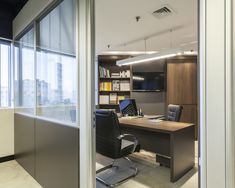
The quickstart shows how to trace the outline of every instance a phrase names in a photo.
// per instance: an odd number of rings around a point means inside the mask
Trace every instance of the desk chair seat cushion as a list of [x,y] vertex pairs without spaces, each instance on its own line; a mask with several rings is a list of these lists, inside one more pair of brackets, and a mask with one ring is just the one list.
[[[133,153],[133,150],[135,146],[135,143],[131,141],[129,141],[125,139],[122,140],[121,150],[121,154],[122,158],[124,156],[130,155],[129,154]],[[140,150],[140,144],[137,144],[136,148],[135,148],[134,152],[139,152]]]
[[122,158],[124,156],[126,156],[132,153],[133,151],[134,146],[134,142],[133,142],[126,140],[123,139],[122,141],[121,150],[121,154]]

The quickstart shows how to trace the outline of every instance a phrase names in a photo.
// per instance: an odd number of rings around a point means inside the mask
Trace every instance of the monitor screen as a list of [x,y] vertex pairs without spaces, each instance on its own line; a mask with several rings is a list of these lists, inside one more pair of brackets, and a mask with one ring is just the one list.
[[137,110],[136,103],[134,99],[127,99],[123,100],[120,100],[120,105],[119,103],[120,111],[123,114],[121,115],[127,116],[125,115],[132,116],[136,116],[138,115]]
[[165,87],[165,76],[164,72],[133,72],[133,91],[163,91]]

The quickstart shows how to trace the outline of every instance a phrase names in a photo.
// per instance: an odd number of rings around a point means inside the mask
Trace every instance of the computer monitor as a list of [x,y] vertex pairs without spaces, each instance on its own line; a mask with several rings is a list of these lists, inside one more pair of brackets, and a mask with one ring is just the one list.
[[135,99],[126,99],[124,100],[120,100],[119,106],[120,110],[120,112],[121,112],[123,116],[136,116],[138,115],[137,110]]

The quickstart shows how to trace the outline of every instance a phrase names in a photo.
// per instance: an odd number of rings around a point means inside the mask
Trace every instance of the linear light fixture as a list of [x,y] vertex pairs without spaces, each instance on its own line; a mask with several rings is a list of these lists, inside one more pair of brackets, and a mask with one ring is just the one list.
[[105,51],[107,52],[103,52],[99,55],[139,55],[150,54],[154,54],[159,52],[157,51]]
[[129,65],[133,64],[142,63],[150,61],[162,59],[172,57],[179,55],[182,55],[182,51],[178,49],[173,49],[165,51],[164,51],[153,54],[149,54],[138,56],[131,58],[126,59],[117,61],[116,63],[118,66]]

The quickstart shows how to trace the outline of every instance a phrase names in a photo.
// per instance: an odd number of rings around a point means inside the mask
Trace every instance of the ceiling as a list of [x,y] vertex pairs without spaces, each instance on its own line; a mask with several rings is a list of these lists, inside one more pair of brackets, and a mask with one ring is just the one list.
[[26,3],[29,0],[0,0],[0,5],[1,7],[5,7],[6,9],[12,13],[12,14],[14,18]]
[[[98,0],[96,3],[96,53],[99,54],[109,51],[158,51],[173,48],[179,48],[183,50],[197,50],[197,0],[122,0]],[[164,6],[168,6],[174,13],[163,18],[156,18],[152,13],[156,10]],[[140,20],[136,22],[136,16],[140,16]]]
[[0,0],[0,36],[1,38],[12,39],[12,22],[13,20],[25,4],[28,0]]

